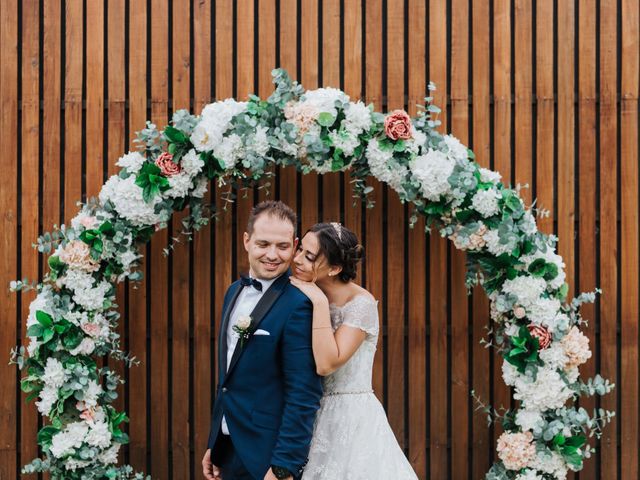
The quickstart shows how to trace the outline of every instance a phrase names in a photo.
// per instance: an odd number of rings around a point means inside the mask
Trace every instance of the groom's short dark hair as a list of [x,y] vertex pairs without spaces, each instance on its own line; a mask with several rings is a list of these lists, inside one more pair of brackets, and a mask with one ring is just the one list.
[[294,237],[295,237],[297,221],[297,214],[287,205],[280,201],[269,200],[258,203],[251,211],[247,225],[247,232],[250,236],[253,232],[254,223],[260,215],[265,213],[280,219],[291,222],[294,228]]

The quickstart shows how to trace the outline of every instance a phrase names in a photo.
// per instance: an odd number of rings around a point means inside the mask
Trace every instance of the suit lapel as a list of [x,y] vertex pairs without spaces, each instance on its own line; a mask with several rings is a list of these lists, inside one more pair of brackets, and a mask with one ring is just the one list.
[[[278,278],[264,294],[255,307],[251,314],[252,320],[248,331],[254,332],[258,327],[260,323],[276,301],[279,298],[288,282],[289,272],[285,272],[282,276]],[[240,343],[237,344],[225,375],[229,375],[242,353],[247,347],[251,340],[251,335],[240,348]]]
[[242,290],[242,286],[239,282],[223,314],[220,333],[219,346],[219,359],[218,363],[219,367],[219,379],[223,379],[227,371],[227,354],[228,350],[227,337],[227,328],[231,313],[232,312],[238,297]]

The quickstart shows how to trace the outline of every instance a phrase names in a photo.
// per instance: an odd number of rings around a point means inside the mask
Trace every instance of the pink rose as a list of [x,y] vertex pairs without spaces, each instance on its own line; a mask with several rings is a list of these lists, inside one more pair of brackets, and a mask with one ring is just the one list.
[[403,110],[394,110],[393,112],[389,113],[385,119],[384,127],[386,135],[393,140],[404,139],[409,139],[413,136],[411,132],[412,126],[410,116]]
[[160,168],[161,172],[164,176],[172,176],[178,174],[181,170],[180,166],[173,161],[173,155],[167,152],[163,152],[156,160],[156,165]]
[[550,344],[552,339],[551,334],[545,327],[536,325],[529,325],[528,328],[530,333],[532,337],[537,338],[539,342],[540,349],[546,349]]
[[100,325],[96,323],[89,322],[87,323],[82,324],[82,330],[87,334],[93,337],[95,337],[99,335],[101,331],[101,327]]

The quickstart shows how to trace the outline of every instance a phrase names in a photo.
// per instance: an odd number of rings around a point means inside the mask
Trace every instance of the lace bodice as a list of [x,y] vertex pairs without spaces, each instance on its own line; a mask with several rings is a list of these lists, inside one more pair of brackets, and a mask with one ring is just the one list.
[[377,301],[365,294],[360,294],[342,306],[330,305],[331,320],[334,332],[342,325],[359,328],[366,332],[366,337],[364,341],[350,359],[343,366],[333,373],[323,378],[323,385],[325,394],[345,392],[359,392],[372,391],[372,372],[374,358],[379,331],[379,321],[377,307]]

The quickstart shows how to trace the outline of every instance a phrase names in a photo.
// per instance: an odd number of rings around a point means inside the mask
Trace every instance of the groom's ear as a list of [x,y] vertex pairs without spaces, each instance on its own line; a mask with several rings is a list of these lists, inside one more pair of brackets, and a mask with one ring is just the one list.
[[300,241],[301,240],[297,237],[295,237],[293,243],[293,247],[294,251],[296,250],[298,245]]

